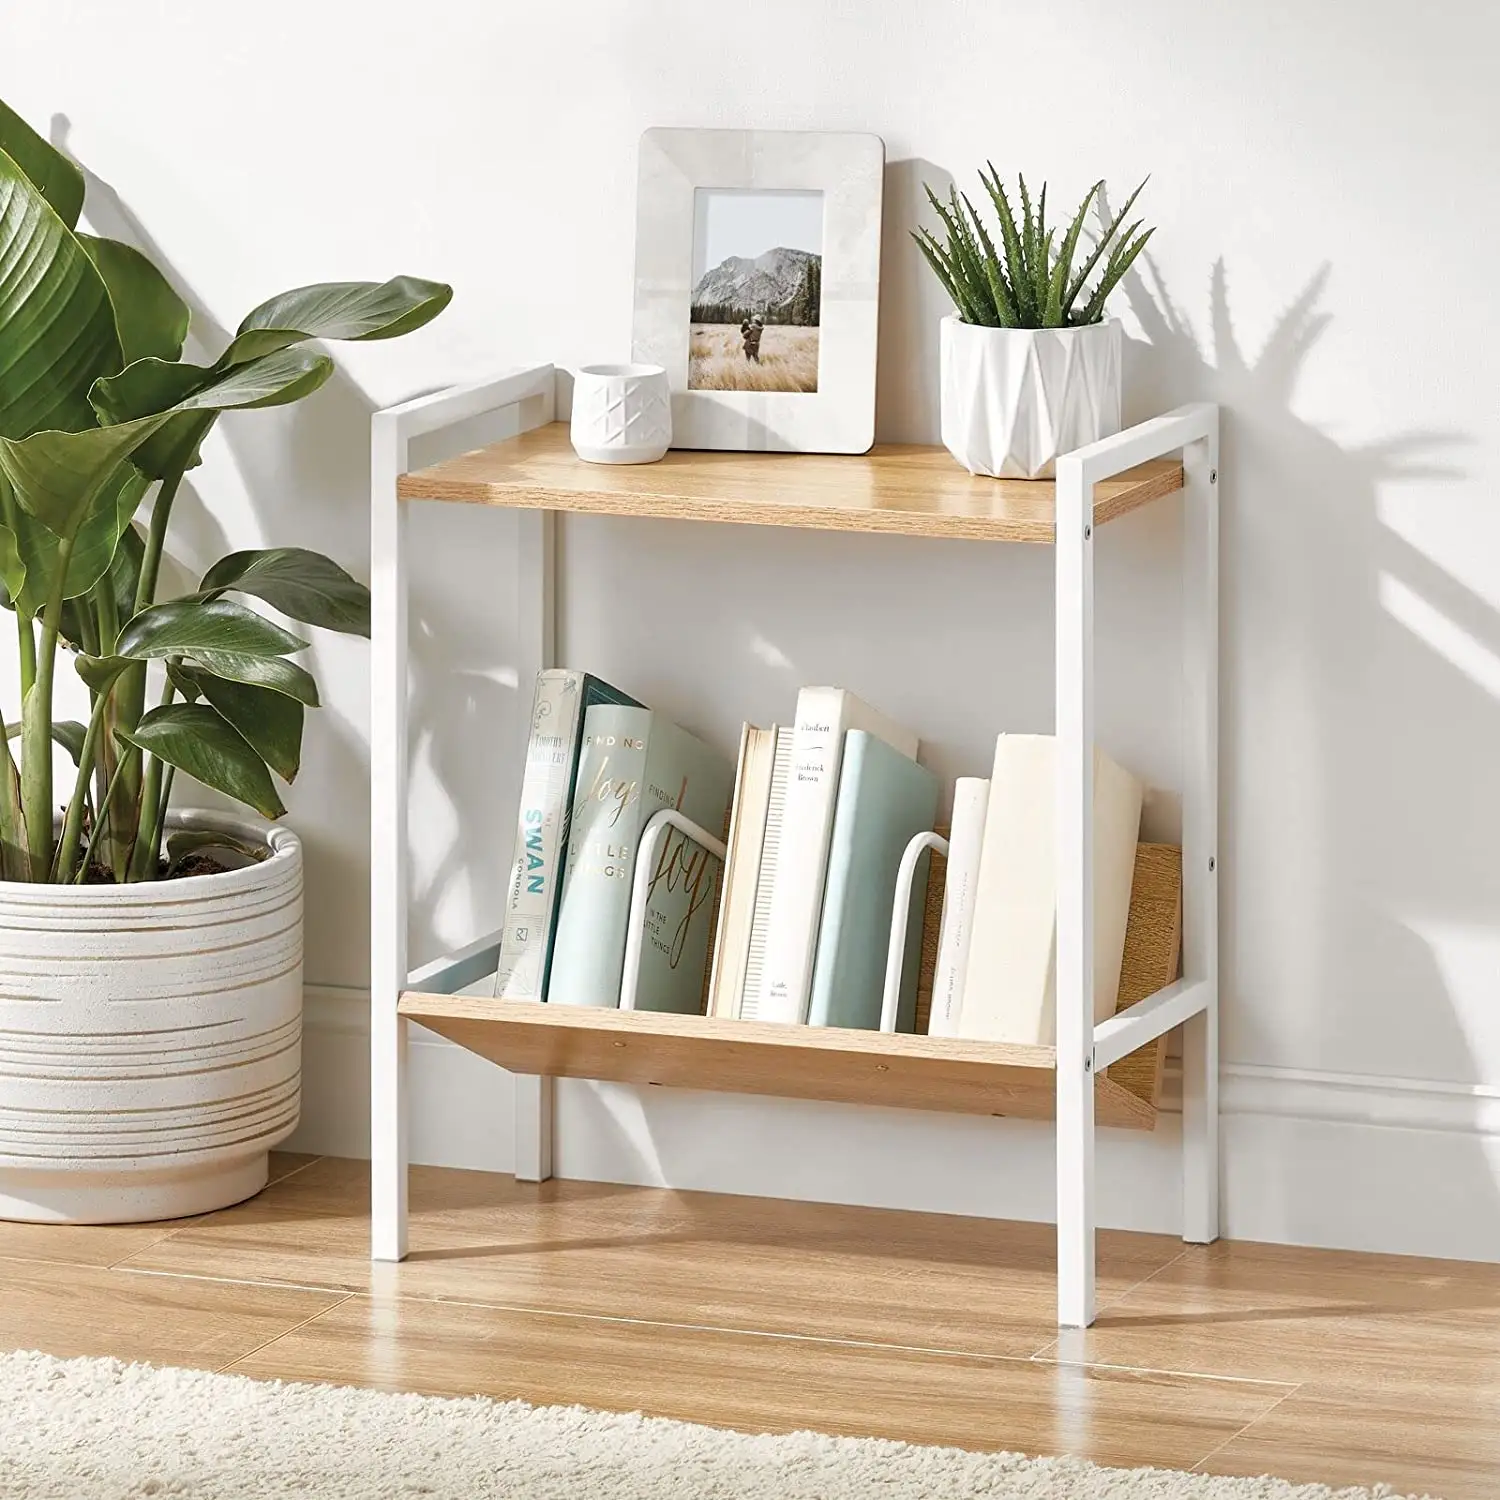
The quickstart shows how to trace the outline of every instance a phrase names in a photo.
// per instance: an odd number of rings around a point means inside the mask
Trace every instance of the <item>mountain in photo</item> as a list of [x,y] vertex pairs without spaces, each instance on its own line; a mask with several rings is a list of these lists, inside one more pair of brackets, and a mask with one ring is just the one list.
[[816,327],[819,323],[821,288],[821,256],[807,251],[778,246],[754,258],[731,256],[703,274],[693,291],[690,317],[694,323],[738,323],[758,313],[766,323]]

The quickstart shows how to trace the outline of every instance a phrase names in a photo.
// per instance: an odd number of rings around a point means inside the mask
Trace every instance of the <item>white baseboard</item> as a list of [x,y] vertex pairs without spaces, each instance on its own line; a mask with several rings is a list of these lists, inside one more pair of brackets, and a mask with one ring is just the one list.
[[[1233,1238],[1467,1259],[1500,1260],[1500,1088],[1230,1064],[1223,1071],[1224,1229]],[[561,1177],[1036,1220],[1053,1214],[1052,1130],[1045,1124],[566,1081],[558,1088],[556,1166]],[[412,1155],[419,1162],[506,1172],[513,1169],[511,1076],[417,1027],[411,1053]],[[309,986],[305,1019],[303,1120],[288,1148],[350,1157],[368,1155],[368,996],[357,990]],[[1102,1132],[1098,1172],[1100,1219],[1104,1225],[1175,1233],[1179,1227],[1178,1125],[1169,1088],[1167,1111],[1153,1134]]]

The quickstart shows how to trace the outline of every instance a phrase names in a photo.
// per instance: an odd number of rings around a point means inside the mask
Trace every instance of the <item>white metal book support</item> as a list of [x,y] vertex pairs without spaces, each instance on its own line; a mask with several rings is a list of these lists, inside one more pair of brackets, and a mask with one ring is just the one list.
[[[1095,1073],[1179,1025],[1184,1025],[1182,1154],[1184,1239],[1211,1243],[1219,1232],[1217,895],[1218,411],[1195,403],[1059,458],[1055,486],[1055,648],[1058,761],[1056,1144],[1059,1324],[1086,1327],[1095,1317]],[[1101,1023],[1094,1023],[1093,969],[1094,487],[1148,461],[1181,452],[1183,465],[1183,979]],[[372,999],[371,1036],[372,1254],[378,1260],[401,1260],[407,1251],[407,1028],[397,1005],[404,990],[451,995],[496,969],[500,934],[492,932],[412,973],[408,967],[408,857],[407,528],[398,479],[414,468],[551,422],[555,411],[555,371],[546,365],[379,411],[372,419]],[[554,551],[552,513],[523,510],[517,566],[521,678],[553,664]],[[541,1181],[552,1174],[553,1080],[518,1074],[516,1081],[516,1176]],[[653,819],[650,840],[674,826],[722,857],[720,841],[672,814]],[[897,896],[898,916],[909,897],[912,870],[923,847],[943,847],[931,833],[912,843]],[[621,1005],[634,1007],[639,935],[627,957]],[[888,970],[883,1029],[894,1025],[894,991]],[[651,863],[642,849],[635,898]],[[889,962],[899,976],[901,955],[893,942]]]

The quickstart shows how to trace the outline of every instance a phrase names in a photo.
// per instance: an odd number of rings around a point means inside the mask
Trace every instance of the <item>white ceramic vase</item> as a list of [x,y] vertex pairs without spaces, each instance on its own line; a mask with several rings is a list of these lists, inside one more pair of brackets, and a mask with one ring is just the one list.
[[950,314],[941,325],[941,429],[944,445],[971,473],[1006,478],[1051,478],[1057,456],[1119,432],[1121,423],[1122,335],[1118,320],[1082,327],[1054,329],[1006,329],[970,325]]
[[589,462],[617,464],[649,463],[663,458],[672,440],[671,396],[667,373],[661,366],[646,364],[583,365],[574,375],[570,439],[579,457]]
[[213,827],[272,850],[266,861],[230,872],[127,886],[57,886],[0,881],[0,1218],[63,1223],[133,1222],[198,1214],[248,1198],[266,1185],[268,1151],[294,1130],[300,1109],[302,981],[302,855],[297,836],[279,825],[266,833],[226,816],[188,813],[172,817],[174,827]]

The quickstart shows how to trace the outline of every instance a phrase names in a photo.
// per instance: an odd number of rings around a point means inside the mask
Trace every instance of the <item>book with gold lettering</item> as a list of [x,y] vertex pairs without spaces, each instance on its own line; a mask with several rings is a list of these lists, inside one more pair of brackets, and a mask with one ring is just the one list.
[[[606,1007],[618,1005],[633,881],[641,834],[649,818],[663,808],[674,808],[715,836],[724,826],[733,789],[734,767],[729,760],[657,712],[637,707],[599,703],[586,712],[547,1000],[553,1003]],[[672,828],[658,847],[643,922],[641,970],[636,1002],[641,1009],[694,1013],[701,1010],[720,861]]]
[[497,998],[541,1000],[545,995],[568,836],[568,817],[572,805],[586,711],[596,703],[636,704],[634,700],[600,678],[580,671],[552,669],[538,673],[534,692],[521,795],[494,992]]

